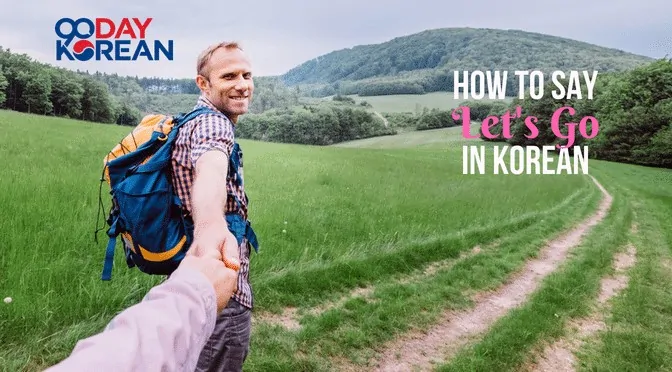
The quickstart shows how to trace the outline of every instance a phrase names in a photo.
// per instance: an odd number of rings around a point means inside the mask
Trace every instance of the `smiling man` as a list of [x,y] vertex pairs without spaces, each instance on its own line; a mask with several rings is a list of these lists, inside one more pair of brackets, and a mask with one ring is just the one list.
[[224,42],[209,47],[198,57],[196,82],[201,92],[195,108],[205,106],[213,111],[200,115],[182,127],[174,145],[172,163],[175,189],[194,225],[194,240],[190,249],[199,250],[216,249],[230,239],[236,240],[236,244],[227,244],[225,261],[234,267],[240,266],[236,291],[225,309],[219,314],[214,331],[200,355],[197,371],[240,371],[248,353],[249,347],[253,297],[248,275],[249,271],[250,245],[257,247],[256,239],[248,221],[248,199],[243,188],[243,169],[242,152],[234,139],[235,126],[239,116],[247,112],[254,90],[250,61],[238,44]]

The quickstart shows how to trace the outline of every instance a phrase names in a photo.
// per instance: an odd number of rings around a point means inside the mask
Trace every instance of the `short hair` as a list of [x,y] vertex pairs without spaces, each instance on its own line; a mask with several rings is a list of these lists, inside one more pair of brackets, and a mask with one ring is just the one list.
[[207,78],[209,73],[208,69],[206,67],[215,51],[220,48],[231,49],[237,48],[242,51],[242,47],[240,46],[238,42],[225,42],[227,41],[211,45],[201,52],[197,60],[197,74],[203,76]]

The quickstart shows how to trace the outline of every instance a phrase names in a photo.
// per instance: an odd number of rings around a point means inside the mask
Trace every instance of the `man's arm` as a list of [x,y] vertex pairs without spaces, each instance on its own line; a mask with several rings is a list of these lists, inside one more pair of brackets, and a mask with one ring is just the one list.
[[214,223],[221,223],[225,209],[225,205],[227,197],[226,188],[226,181],[228,170],[228,156],[224,152],[211,150],[206,152],[198,158],[195,168],[195,178],[192,191],[192,213],[196,229],[202,229]]
[[233,124],[222,115],[205,115],[196,125],[191,137],[192,148],[191,155],[191,160],[195,175],[192,191],[192,213],[194,221],[194,241],[190,250],[194,250],[200,255],[211,255],[215,258],[221,252],[236,265],[239,261],[239,253],[236,239],[229,230],[224,216],[227,197],[226,184],[228,172],[228,160],[234,144]]

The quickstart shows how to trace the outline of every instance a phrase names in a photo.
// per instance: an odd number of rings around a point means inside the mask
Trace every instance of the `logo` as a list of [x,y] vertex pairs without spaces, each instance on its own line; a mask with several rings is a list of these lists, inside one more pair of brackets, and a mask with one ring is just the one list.
[[56,60],[88,61],[93,59],[97,61],[103,60],[118,61],[134,61],[141,59],[152,61],[157,61],[161,59],[173,60],[173,40],[162,41],[158,40],[146,40],[147,30],[153,19],[149,18],[142,20],[138,18],[122,18],[118,23],[108,18],[97,18],[93,19],[81,18],[74,20],[70,18],[63,18],[55,23],[56,43]]

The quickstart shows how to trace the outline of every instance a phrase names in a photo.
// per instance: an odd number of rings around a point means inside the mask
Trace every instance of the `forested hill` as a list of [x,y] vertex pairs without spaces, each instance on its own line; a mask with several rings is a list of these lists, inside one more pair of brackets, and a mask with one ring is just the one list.
[[596,70],[603,72],[628,70],[653,60],[647,57],[564,38],[515,30],[460,28],[445,28],[430,30],[396,38],[380,44],[358,46],[332,52],[308,61],[292,69],[282,76],[284,82],[289,85],[302,85],[312,90],[312,95],[347,94],[376,95],[381,94],[424,93],[434,91],[452,91],[453,76],[454,70],[540,70],[546,72],[554,70]]

